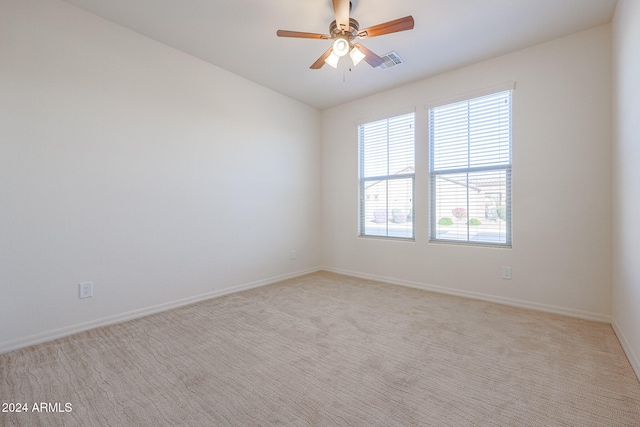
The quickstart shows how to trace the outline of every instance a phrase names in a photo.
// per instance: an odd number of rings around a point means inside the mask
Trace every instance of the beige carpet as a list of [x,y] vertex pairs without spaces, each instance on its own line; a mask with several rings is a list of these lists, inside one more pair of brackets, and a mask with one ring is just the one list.
[[[323,272],[239,293],[0,355],[0,401],[28,403],[28,413],[0,413],[1,426],[382,426],[640,426],[640,385],[610,325],[377,283]],[[33,402],[44,402],[51,412],[33,412]],[[64,412],[66,403],[71,404],[71,412]]]

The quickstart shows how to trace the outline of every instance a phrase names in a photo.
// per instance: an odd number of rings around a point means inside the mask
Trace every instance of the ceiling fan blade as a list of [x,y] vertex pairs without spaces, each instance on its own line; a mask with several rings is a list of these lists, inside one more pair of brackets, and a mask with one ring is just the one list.
[[414,20],[412,16],[407,16],[402,18],[401,18],[364,29],[359,31],[358,35],[361,39],[374,37],[387,34],[413,29],[414,27]]
[[320,69],[325,63],[325,59],[332,53],[333,49],[333,47],[331,47],[321,55],[310,67],[312,69]]
[[333,0],[333,4],[336,20],[336,24],[338,29],[346,31],[349,31],[349,24],[350,0]]
[[364,60],[371,66],[375,68],[382,64],[385,61],[376,54],[367,48],[357,42],[354,47],[358,48],[365,56]]
[[329,39],[332,37],[327,34],[323,34],[303,32],[283,30],[277,30],[277,36],[282,37],[302,38],[321,39]]

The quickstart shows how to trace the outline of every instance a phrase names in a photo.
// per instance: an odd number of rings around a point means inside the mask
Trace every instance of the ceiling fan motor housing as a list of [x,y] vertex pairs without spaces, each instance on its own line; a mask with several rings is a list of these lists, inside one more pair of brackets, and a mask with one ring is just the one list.
[[347,36],[349,41],[350,41],[357,36],[359,28],[359,24],[357,20],[350,18],[349,21],[349,31],[345,31],[338,28],[335,20],[330,23],[329,30],[330,35],[331,33],[331,38],[336,38],[341,35]]

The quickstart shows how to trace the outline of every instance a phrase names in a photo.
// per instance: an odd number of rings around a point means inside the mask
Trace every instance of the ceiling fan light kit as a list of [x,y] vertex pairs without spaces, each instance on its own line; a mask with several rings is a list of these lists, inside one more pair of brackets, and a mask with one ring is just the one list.
[[362,59],[375,69],[385,61],[373,52],[358,43],[352,43],[356,38],[363,39],[413,29],[414,21],[412,16],[408,16],[360,30],[358,21],[350,17],[351,2],[347,0],[332,0],[336,19],[329,26],[329,34],[322,34],[283,30],[278,30],[276,34],[280,37],[303,38],[309,38],[325,40],[334,39],[333,46],[326,51],[311,65],[310,69],[319,69],[326,63],[336,69],[340,59],[348,53],[355,67]]

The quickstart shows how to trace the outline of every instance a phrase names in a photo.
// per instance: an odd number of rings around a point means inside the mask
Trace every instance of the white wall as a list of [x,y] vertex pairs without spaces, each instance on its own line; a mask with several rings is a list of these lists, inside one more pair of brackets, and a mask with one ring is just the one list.
[[[319,156],[320,112],[199,60],[110,23],[58,0],[1,0],[0,11],[0,352],[88,327],[246,285],[257,284],[316,268],[319,260]],[[94,298],[79,300],[78,283],[85,281],[94,282]],[[289,259],[292,249],[297,250],[297,260]]]
[[[322,209],[323,227],[322,250],[324,266],[328,269],[455,293],[480,297],[607,321],[611,313],[611,115],[610,26],[606,25],[435,77],[322,112]],[[501,249],[428,243],[427,148],[425,103],[480,90],[510,81],[516,81],[513,103],[513,249]],[[416,217],[416,242],[392,241],[357,237],[357,121],[403,110],[414,106],[417,112]],[[512,266],[513,280],[501,280],[501,266]]]
[[636,0],[619,0],[613,23],[613,78],[614,96],[613,111],[614,139],[613,162],[613,319],[613,325],[639,378],[640,378],[640,246],[640,169],[638,163],[640,156],[640,53],[639,45],[640,35],[640,3]]

